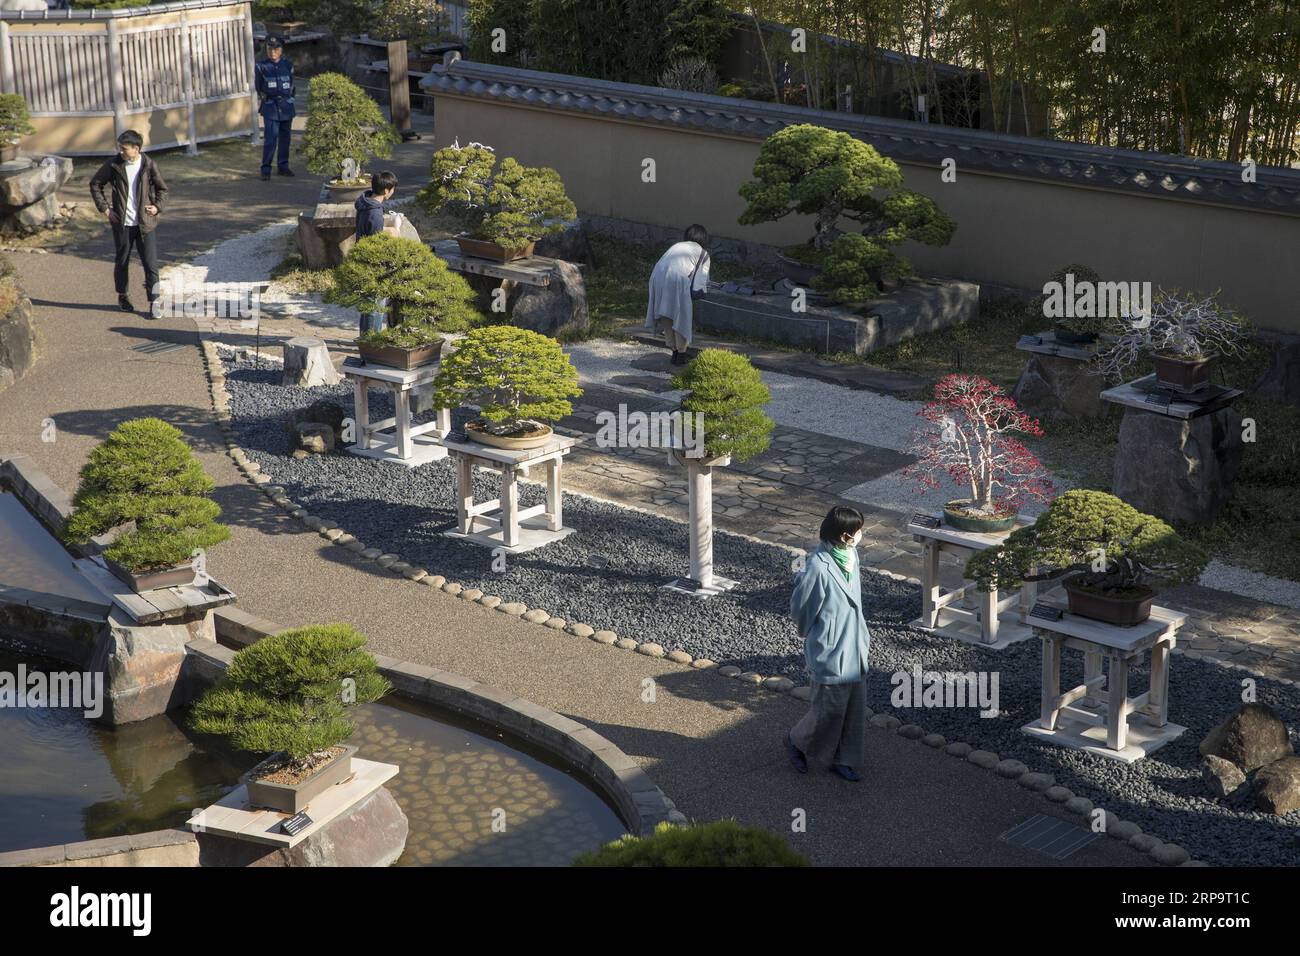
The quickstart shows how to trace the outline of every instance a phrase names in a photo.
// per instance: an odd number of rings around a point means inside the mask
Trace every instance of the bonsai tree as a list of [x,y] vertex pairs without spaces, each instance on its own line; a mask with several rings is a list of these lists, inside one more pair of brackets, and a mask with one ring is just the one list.
[[379,105],[358,85],[340,73],[329,72],[312,77],[309,86],[310,108],[303,139],[308,169],[316,174],[331,177],[331,181],[348,185],[368,184],[368,179],[361,177],[360,170],[369,157],[384,158],[391,156],[391,147],[399,138],[395,129],[384,117]]
[[672,379],[672,388],[688,392],[682,400],[683,432],[687,434],[692,420],[700,422],[702,427],[703,456],[692,456],[688,452],[678,455],[688,469],[688,515],[691,529],[690,544],[690,586],[680,581],[673,586],[708,594],[731,587],[732,582],[714,578],[712,554],[712,465],[715,460],[727,457],[744,462],[767,449],[774,423],[762,410],[771,397],[759,373],[745,356],[722,349],[705,349]]
[[453,271],[425,245],[418,241],[379,233],[360,239],[333,272],[334,286],[328,295],[330,301],[364,311],[374,310],[380,300],[387,299],[387,328],[364,335],[362,341],[410,347],[415,347],[437,340],[441,333],[465,330],[481,322],[482,316],[477,310],[475,293],[464,278]]
[[1050,501],[1054,489],[1042,464],[1016,435],[1043,436],[1039,422],[1026,414],[1002,388],[981,376],[954,374],[942,378],[935,386],[934,398],[917,413],[927,424],[914,430],[910,452],[919,459],[903,471],[922,488],[936,489],[943,483],[954,482],[968,490],[968,497],[949,502],[945,510],[978,519],[1013,518],[1024,499]]
[[[815,216],[812,242],[783,250],[788,257],[822,268],[812,286],[845,303],[869,297],[874,291],[869,284],[912,274],[909,262],[891,249],[908,239],[939,247],[948,243],[957,226],[929,197],[902,188],[902,175],[896,163],[849,134],[803,123],[779,130],[763,143],[753,169],[754,178],[740,187],[740,195],[748,204],[738,221],[747,225],[778,220],[793,213]],[[848,235],[838,226],[843,218],[860,223],[860,233]]]
[[73,544],[85,544],[92,538],[131,522],[135,524],[102,552],[106,558],[137,574],[182,566],[190,562],[196,550],[206,549],[229,538],[229,529],[216,521],[221,509],[208,496],[214,487],[176,428],[154,417],[123,422],[92,452],[81,472],[72,512],[64,526],[64,539]]
[[566,195],[562,180],[554,169],[543,167],[526,167],[507,157],[498,164],[493,148],[474,143],[464,148],[455,143],[434,153],[430,181],[417,195],[417,202],[430,212],[450,215],[465,225],[471,238],[495,243],[510,251],[517,251],[543,236],[563,231],[565,223],[576,216],[576,207]]
[[1033,524],[1011,533],[1001,545],[981,551],[968,560],[964,577],[975,580],[980,591],[1018,587],[1025,582],[1064,579],[1078,588],[1121,596],[1144,595],[1157,585],[1173,585],[1196,581],[1209,559],[1202,550],[1179,536],[1169,525],[1154,516],[1143,514],[1113,495],[1094,490],[1072,490],[1061,494]]
[[1062,303],[1071,299],[1071,290],[1075,287],[1087,283],[1095,285],[1100,282],[1100,275],[1086,265],[1070,263],[1055,271],[1044,285],[1042,295],[1037,298],[1036,314],[1052,320],[1063,341],[1091,341],[1102,333],[1119,331],[1119,324],[1114,317],[1095,314],[1091,316],[1066,315]]
[[627,835],[602,847],[597,851],[579,856],[572,865],[576,867],[745,867],[808,866],[809,862],[791,848],[781,837],[762,827],[741,825],[736,820],[720,820],[707,823],[682,826],[666,822],[660,823],[650,837]]
[[478,405],[486,430],[498,435],[513,435],[532,430],[544,421],[562,418],[572,412],[571,399],[580,396],[577,371],[556,340],[536,332],[511,326],[489,326],[470,331],[452,355],[444,359],[434,383],[434,406],[441,408],[455,408],[468,404]]
[[22,138],[34,132],[34,127],[30,121],[30,116],[26,102],[20,94],[0,94],[0,152],[7,153],[17,147]]
[[1217,293],[1203,294],[1160,289],[1156,296],[1149,322],[1143,320],[1126,322],[1122,333],[1096,357],[1101,374],[1117,380],[1131,367],[1148,355],[1163,356],[1190,362],[1203,361],[1222,355],[1233,356],[1242,354],[1250,333],[1250,326],[1244,317],[1217,303]]
[[239,750],[284,755],[291,771],[306,771],[329,757],[331,751],[355,731],[348,710],[357,704],[378,700],[391,690],[391,684],[379,674],[374,657],[363,649],[366,638],[344,623],[296,628],[266,637],[236,653],[220,682],[196,702],[190,713],[190,723],[195,732],[224,736]]

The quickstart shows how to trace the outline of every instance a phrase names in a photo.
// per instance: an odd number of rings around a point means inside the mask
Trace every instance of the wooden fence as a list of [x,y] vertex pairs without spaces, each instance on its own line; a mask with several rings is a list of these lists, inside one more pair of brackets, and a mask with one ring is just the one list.
[[101,11],[0,12],[0,90],[18,93],[26,99],[37,131],[21,143],[27,153],[92,154],[111,152],[116,135],[129,127],[140,131],[149,150],[186,144],[192,150],[201,141],[258,133],[253,74],[253,29],[248,0],[189,0],[141,8]]

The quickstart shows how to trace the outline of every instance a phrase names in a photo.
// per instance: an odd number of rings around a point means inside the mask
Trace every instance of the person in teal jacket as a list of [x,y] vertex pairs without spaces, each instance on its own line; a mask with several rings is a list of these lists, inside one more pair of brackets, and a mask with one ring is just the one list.
[[850,507],[836,507],[827,514],[820,529],[821,545],[810,555],[796,580],[791,599],[791,615],[805,647],[805,663],[813,684],[809,711],[790,732],[785,742],[792,763],[798,771],[805,774],[811,761],[854,783],[862,779],[856,768],[864,765],[866,720],[865,686],[871,637],[863,615],[860,572],[856,548],[862,537],[863,515]]

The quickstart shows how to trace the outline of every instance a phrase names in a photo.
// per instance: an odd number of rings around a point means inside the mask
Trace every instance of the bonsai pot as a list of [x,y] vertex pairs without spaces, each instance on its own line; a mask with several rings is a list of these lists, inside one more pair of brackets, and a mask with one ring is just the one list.
[[297,783],[280,783],[258,778],[281,760],[280,755],[272,755],[247,772],[239,779],[245,784],[250,805],[292,814],[305,809],[310,801],[333,786],[346,780],[352,775],[351,760],[358,748],[351,745],[340,745],[341,752]]
[[553,430],[549,425],[536,424],[528,431],[512,435],[497,435],[488,431],[482,422],[473,421],[466,424],[465,429],[467,435],[471,440],[491,446],[511,450],[528,449],[543,446],[553,437]]
[[110,559],[105,558],[106,565],[113,574],[129,586],[137,594],[161,588],[183,586],[191,584],[196,580],[198,574],[191,563],[180,566],[151,571],[135,572]]
[[329,195],[329,201],[333,204],[352,204],[370,188],[369,182],[359,184],[343,183],[333,180],[326,183]]
[[977,533],[994,533],[1007,530],[1014,526],[1018,515],[1014,512],[1004,515],[992,515],[986,516],[970,513],[966,510],[970,501],[963,499],[947,502],[944,507],[944,522],[959,530]]
[[817,266],[797,260],[786,255],[778,250],[776,257],[781,266],[785,278],[799,286],[808,286],[821,269]]
[[529,241],[526,246],[516,249],[508,249],[497,243],[484,240],[479,240],[457,235],[456,240],[462,252],[468,256],[487,259],[503,263],[532,256],[535,246],[535,241]]
[[1070,613],[1122,627],[1133,626],[1147,620],[1150,616],[1154,592],[1145,588],[1141,593],[1120,595],[1082,588],[1069,582],[1062,585],[1068,596],[1068,609]]
[[407,348],[400,346],[357,343],[358,351],[362,359],[367,363],[404,370],[409,370],[438,362],[445,339],[440,338],[435,342],[412,348]]
[[1158,383],[1163,387],[1182,393],[1192,393],[1200,391],[1209,385],[1213,356],[1205,356],[1193,359],[1187,359],[1160,353],[1153,353],[1152,358]]

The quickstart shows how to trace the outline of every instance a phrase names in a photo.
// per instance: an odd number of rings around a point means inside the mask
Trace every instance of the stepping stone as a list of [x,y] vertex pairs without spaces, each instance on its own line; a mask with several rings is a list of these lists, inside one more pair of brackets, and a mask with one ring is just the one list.
[[607,645],[613,645],[618,639],[614,631],[607,630],[597,630],[590,635],[590,639],[596,642]]
[[551,616],[547,611],[535,608],[526,612],[522,615],[523,619],[531,623],[541,624],[546,622]]
[[591,637],[594,633],[594,629],[585,623],[575,623],[568,626],[567,630],[575,636],[587,638]]

